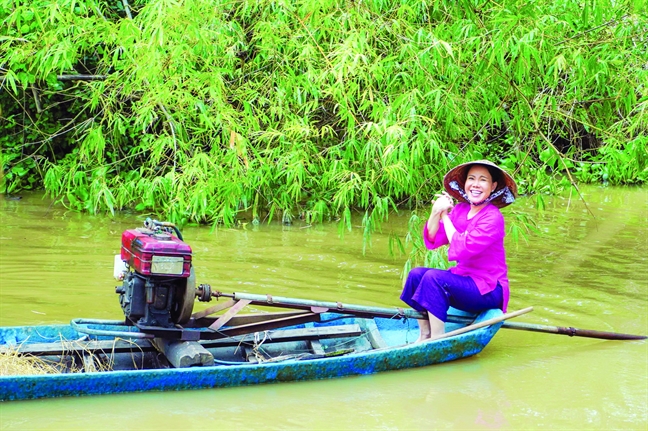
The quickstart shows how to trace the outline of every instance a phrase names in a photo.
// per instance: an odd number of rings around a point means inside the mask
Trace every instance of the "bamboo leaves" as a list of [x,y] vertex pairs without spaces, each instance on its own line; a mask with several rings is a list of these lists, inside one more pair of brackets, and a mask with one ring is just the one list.
[[[250,211],[254,220],[302,216],[309,220],[339,219],[343,229],[351,228],[351,210],[360,209],[367,238],[393,208],[425,202],[440,188],[442,175],[449,167],[477,155],[505,161],[516,172],[525,193],[545,189],[555,176],[566,173],[584,181],[646,182],[646,128],[645,11],[631,2],[587,1],[587,8],[569,1],[427,2],[381,0],[351,3],[328,0],[273,1],[139,0],[127,3],[98,0],[32,1],[0,0],[2,85],[3,167],[12,190],[28,184],[20,170],[43,169],[43,186],[71,207],[91,211],[112,211],[127,207],[160,212],[171,219],[232,224],[239,213]],[[59,81],[62,74],[107,76],[104,81]],[[60,119],[73,119],[69,128],[60,128]],[[21,130],[37,130],[33,137]]]

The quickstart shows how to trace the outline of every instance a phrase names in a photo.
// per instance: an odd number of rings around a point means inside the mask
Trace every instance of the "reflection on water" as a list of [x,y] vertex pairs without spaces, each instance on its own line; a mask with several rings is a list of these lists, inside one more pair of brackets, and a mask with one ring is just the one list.
[[[224,389],[0,403],[1,429],[155,429],[504,429],[539,428],[562,429],[645,429],[648,422],[648,343],[603,341],[503,329],[479,356],[433,367],[332,380]],[[530,237],[528,243],[508,244],[512,296],[510,310],[533,305],[536,310],[522,319],[529,322],[631,333],[648,333],[648,271],[647,250],[648,200],[646,190],[585,187],[583,193],[595,217],[573,196],[551,198],[545,211],[537,212],[530,201],[520,200],[510,210],[528,213],[537,221],[542,233]],[[374,235],[372,251],[362,257],[362,238],[359,228],[339,239],[336,226],[270,225],[232,229],[184,228],[183,235],[193,249],[198,282],[226,292],[237,291],[385,306],[399,305],[403,257],[390,257],[387,251],[388,233],[405,233],[408,214],[392,217],[381,233]],[[19,201],[0,200],[0,325],[62,323],[76,317],[122,318],[112,277],[112,256],[119,251],[121,231],[141,225],[142,216],[123,214],[114,219],[69,213],[37,195],[27,194]]]

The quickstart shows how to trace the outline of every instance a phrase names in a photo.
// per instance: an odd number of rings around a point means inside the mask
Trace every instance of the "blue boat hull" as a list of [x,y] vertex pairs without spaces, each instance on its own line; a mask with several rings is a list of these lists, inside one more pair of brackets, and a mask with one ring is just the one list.
[[[418,335],[418,327],[414,319],[396,319],[376,318],[372,319],[347,318],[339,320],[336,324],[372,320],[384,341],[386,347],[376,349],[372,348],[339,356],[300,360],[291,359],[280,362],[270,362],[255,364],[247,363],[184,368],[125,370],[98,372],[37,375],[0,376],[0,401],[12,400],[153,391],[162,391],[226,387],[266,383],[324,379],[425,366],[441,363],[471,356],[481,352],[501,326],[501,322],[455,336],[430,342],[410,344]],[[62,338],[71,340],[83,336],[66,325],[53,326],[0,328],[0,347],[28,343],[42,343],[49,339]],[[478,316],[476,322],[500,316],[501,310],[489,310]],[[335,313],[326,313],[326,320],[330,321],[336,318]],[[320,323],[309,323],[300,327],[332,325]],[[450,324],[447,330],[457,329],[456,325]]]

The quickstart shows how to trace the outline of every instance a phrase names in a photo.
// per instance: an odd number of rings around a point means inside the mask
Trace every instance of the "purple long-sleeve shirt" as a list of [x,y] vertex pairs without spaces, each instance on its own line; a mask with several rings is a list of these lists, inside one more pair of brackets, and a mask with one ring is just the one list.
[[482,295],[494,290],[499,282],[503,290],[503,301],[502,310],[506,312],[509,299],[509,285],[504,244],[505,228],[504,219],[500,211],[496,206],[489,204],[481,210],[471,219],[467,217],[471,206],[466,203],[458,203],[448,215],[456,230],[451,242],[449,242],[443,223],[440,223],[433,242],[429,240],[426,222],[423,235],[426,247],[431,250],[449,243],[448,259],[457,262],[456,266],[450,268],[451,273],[471,277]]

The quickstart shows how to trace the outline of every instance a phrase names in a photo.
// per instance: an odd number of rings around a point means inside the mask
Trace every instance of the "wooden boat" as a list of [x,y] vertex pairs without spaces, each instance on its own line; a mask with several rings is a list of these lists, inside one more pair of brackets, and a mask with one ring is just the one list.
[[[481,352],[501,326],[516,329],[610,339],[639,339],[643,336],[528,324],[510,324],[504,320],[529,312],[532,307],[506,314],[498,310],[487,310],[476,316],[451,309],[445,335],[416,344],[419,333],[417,319],[428,317],[412,309],[382,308],[260,295],[212,291],[209,284],[197,285],[192,262],[192,252],[176,226],[170,223],[147,219],[143,228],[125,230],[120,254],[115,256],[114,277],[123,283],[115,288],[125,319],[121,321],[74,319],[67,325],[0,327],[0,360],[37,356],[54,367],[56,373],[0,376],[0,401],[99,394],[225,387],[266,383],[330,378],[431,365],[467,357]],[[244,315],[237,314],[249,304],[298,310]],[[231,298],[193,314],[194,301],[209,302],[214,298]]]
[[[200,366],[177,368],[172,366],[165,355],[160,354],[167,346],[150,339],[128,339],[123,335],[134,328],[119,325],[114,322],[88,324],[81,333],[78,324],[11,327],[0,328],[0,352],[18,352],[22,355],[35,355],[59,365],[64,371],[58,374],[0,376],[0,397],[1,401],[55,397],[210,388],[330,378],[425,366],[465,358],[481,352],[497,332],[506,316],[499,310],[488,310],[475,317],[453,310],[463,323],[447,323],[447,337],[422,343],[414,343],[418,336],[417,319],[396,314],[392,317],[362,316],[339,312],[320,312],[314,321],[259,332],[227,336],[218,339],[187,342],[179,340],[175,344],[191,343],[208,352],[209,358],[202,362],[201,351],[196,354]],[[221,331],[242,325],[253,316],[257,319],[265,314],[234,316]],[[282,314],[291,319],[303,312],[290,311]],[[92,335],[87,332],[115,333],[121,336]],[[111,371],[97,371],[103,364],[109,364]],[[278,313],[264,313],[276,321]],[[81,372],[70,372],[71,367]]]

